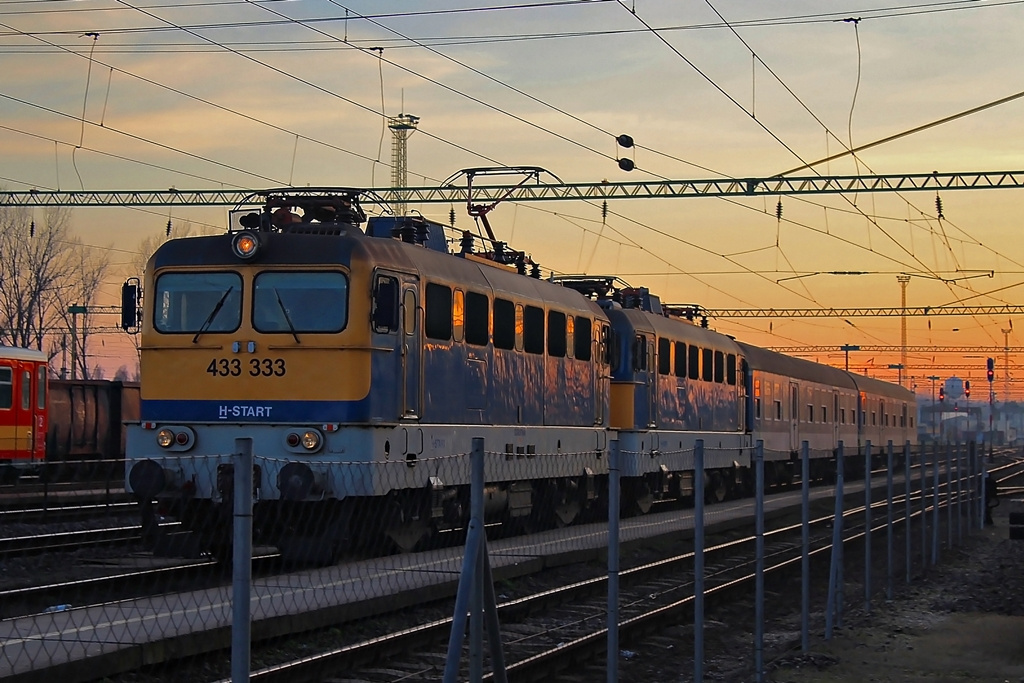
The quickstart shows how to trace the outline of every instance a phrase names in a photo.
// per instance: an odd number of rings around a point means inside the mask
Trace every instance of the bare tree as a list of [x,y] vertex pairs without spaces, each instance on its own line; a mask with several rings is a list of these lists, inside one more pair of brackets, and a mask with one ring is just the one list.
[[[36,224],[30,211],[23,207],[0,207],[0,343],[48,351],[51,360],[58,352],[69,327],[69,305],[76,304],[87,307],[92,305],[100,284],[109,268],[109,251],[89,248],[71,234],[71,209],[67,207],[46,208],[41,224]],[[86,359],[85,334],[78,341],[77,349],[82,353],[79,368],[83,377],[91,375]],[[89,320],[87,312],[82,319],[82,330],[88,329]]]

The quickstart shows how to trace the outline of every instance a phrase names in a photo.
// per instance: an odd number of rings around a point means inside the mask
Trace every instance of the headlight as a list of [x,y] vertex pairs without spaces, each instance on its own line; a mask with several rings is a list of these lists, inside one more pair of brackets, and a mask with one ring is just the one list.
[[168,429],[162,429],[157,433],[156,437],[158,445],[163,448],[169,448],[174,442],[175,436],[172,430]]
[[306,431],[302,437],[302,446],[309,451],[313,451],[319,448],[321,442],[321,438],[318,432],[312,431]]
[[259,241],[255,234],[243,231],[236,234],[232,241],[232,250],[237,257],[244,259],[249,259],[256,255],[259,248]]

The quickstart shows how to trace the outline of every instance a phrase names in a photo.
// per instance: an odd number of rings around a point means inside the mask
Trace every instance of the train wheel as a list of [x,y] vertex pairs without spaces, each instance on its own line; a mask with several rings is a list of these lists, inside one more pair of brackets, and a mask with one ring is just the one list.
[[572,500],[567,501],[562,501],[555,509],[555,522],[557,527],[563,527],[571,525],[577,518],[581,511],[581,507],[578,501]]
[[410,553],[422,547],[432,535],[432,527],[428,522],[421,520],[407,522],[401,526],[388,529],[385,533],[397,551],[401,553]]
[[654,494],[647,482],[643,480],[633,480],[628,486],[624,486],[623,494],[624,493],[622,509],[623,514],[627,515],[640,514],[646,514],[651,510],[654,500]]
[[709,476],[709,480],[705,492],[705,503],[720,503],[726,500],[728,496],[728,487],[726,478],[722,476],[720,472],[712,472]]

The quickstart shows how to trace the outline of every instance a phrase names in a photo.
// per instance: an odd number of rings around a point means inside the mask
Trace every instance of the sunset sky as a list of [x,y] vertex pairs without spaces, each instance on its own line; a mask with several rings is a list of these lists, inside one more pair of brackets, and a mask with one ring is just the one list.
[[[329,0],[5,0],[0,6],[0,185],[7,190],[259,189],[286,185],[388,187],[392,141],[384,117],[407,113],[421,118],[408,144],[409,186],[435,186],[467,166],[540,166],[564,182],[763,177],[780,174],[842,151],[925,126],[924,130],[796,174],[833,175],[1024,170],[1024,89],[1024,1],[609,0],[526,2],[336,2]],[[652,290],[669,303],[699,303],[707,308],[805,308],[899,306],[899,274],[906,273],[908,306],[1024,304],[1024,242],[1019,236],[1021,189],[949,191],[933,193],[786,196],[780,197],[623,200],[611,202],[604,222],[599,205],[578,202],[501,204],[489,217],[497,235],[556,273],[610,274]],[[1002,399],[1003,345],[1023,346],[1009,317],[908,317],[908,346],[991,346],[983,354],[913,353],[908,359],[910,381],[929,396],[929,374],[984,382],[986,354],[997,356],[997,389]],[[111,304],[144,239],[162,235],[168,221],[217,232],[226,226],[225,208],[76,208],[74,231],[95,248],[113,248],[115,270],[103,292]],[[900,346],[900,319],[894,318],[713,319],[711,326],[746,341],[773,347],[850,344]],[[98,363],[112,371],[133,361],[131,344],[113,333],[93,340]],[[850,368],[896,382],[899,353],[851,353]],[[460,230],[473,226],[463,207],[432,204],[414,208],[443,223],[455,207]],[[842,366],[842,353],[806,356]],[[618,148],[618,134],[632,135],[638,147]],[[624,173],[614,161],[625,155],[637,169]],[[1011,397],[1024,397],[1024,384],[1010,382]],[[927,125],[977,108],[982,110],[936,126]],[[1016,354],[1010,354],[1010,378],[1016,379]]]

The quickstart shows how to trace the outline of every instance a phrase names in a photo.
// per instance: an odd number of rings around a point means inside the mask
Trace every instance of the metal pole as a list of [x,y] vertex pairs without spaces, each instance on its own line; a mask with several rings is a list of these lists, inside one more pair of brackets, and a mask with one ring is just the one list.
[[831,560],[826,615],[826,640],[830,640],[833,633],[833,625],[836,620],[837,607],[840,591],[838,586],[840,573],[839,566],[841,562],[840,549],[842,542],[843,488],[843,465],[844,453],[843,442],[839,441],[836,460],[836,482]]
[[973,532],[974,505],[975,501],[974,490],[975,492],[973,472],[974,474],[977,445],[976,441],[973,441],[968,444],[968,450],[966,460],[966,470],[964,479],[966,488],[966,498],[965,503],[967,511],[967,528],[968,534]]
[[252,534],[253,480],[253,438],[235,438],[234,471],[232,589],[232,636],[231,671],[232,683],[248,682],[250,678],[250,645],[251,619],[250,615]]
[[[985,483],[987,470],[986,457],[983,450],[979,457],[979,471],[978,482],[979,502],[979,529],[984,529],[986,516],[987,494]],[[989,447],[991,452],[992,444],[990,443]]]
[[757,683],[761,683],[764,679],[763,651],[764,645],[764,497],[764,448],[762,439],[756,442],[755,459],[756,482],[755,513],[756,562],[755,573],[755,670]]
[[[468,667],[470,681],[482,681],[483,671],[483,569],[481,564],[484,558],[483,553],[478,551],[474,556],[465,558],[464,562],[476,566],[472,578],[472,588],[470,596],[470,630]],[[486,533],[483,512],[485,484],[483,438],[476,437],[472,441],[471,464],[471,516],[480,521],[481,537],[479,549],[486,544]]]
[[[953,489],[951,447],[947,444],[945,448],[946,462],[945,468],[946,490],[947,530],[947,548],[952,548],[953,544]],[[954,447],[959,448],[959,440]]]
[[956,457],[956,490],[957,488],[956,501],[957,531],[957,544],[962,546],[963,540],[963,468],[964,453],[967,449],[967,444],[964,444],[962,448],[958,445]]
[[920,462],[919,492],[921,504],[921,543],[922,571],[926,571],[928,566],[927,519],[927,506],[926,483],[927,461],[927,448],[922,448]]
[[445,669],[442,679],[444,683],[457,683],[459,664],[466,627],[466,619],[469,609],[474,580],[473,575],[478,566],[476,560],[480,552],[485,533],[482,515],[477,510],[482,510],[483,492],[483,462],[482,455],[485,441],[481,438],[474,438],[472,442],[474,454],[477,450],[481,454],[479,472],[476,463],[477,458],[471,458],[471,514],[453,615],[452,628],[449,638]]
[[[704,681],[704,625],[705,591],[704,538],[705,518],[704,497],[705,493],[704,478],[704,439],[699,439],[695,442],[694,459],[694,621],[694,681]],[[609,681],[609,683],[617,683],[617,681]]]
[[871,579],[872,559],[872,513],[871,506],[872,502],[871,475],[872,445],[870,440],[865,440],[865,446],[864,471],[865,507],[864,567],[865,571],[864,577],[865,607],[867,614],[871,613],[871,597],[872,583]]
[[[609,444],[609,545],[607,562],[608,566],[607,625],[607,638],[606,671],[608,683],[618,683],[619,636],[618,631],[619,607],[619,563],[620,551],[619,540],[620,493],[621,477],[619,444],[618,440],[611,440]],[[695,643],[700,626],[695,620]]]
[[810,601],[810,563],[809,559],[810,539],[810,467],[809,442],[805,440],[801,445],[801,552],[801,648],[804,653],[809,652],[809,623]]
[[891,601],[894,595],[894,456],[893,443],[890,439],[887,444],[887,470],[886,493],[887,539],[887,575],[886,598]]
[[910,584],[912,577],[912,518],[911,485],[912,480],[911,473],[911,462],[912,458],[910,441],[906,441],[904,445],[904,467],[905,483],[904,487],[905,509],[905,550],[906,572],[906,583]]
[[932,517],[932,553],[931,559],[932,565],[938,565],[940,532],[939,523],[940,518],[939,509],[939,458],[938,445],[933,451],[933,460],[932,465],[933,469],[932,486],[933,486],[932,497],[933,512]]

